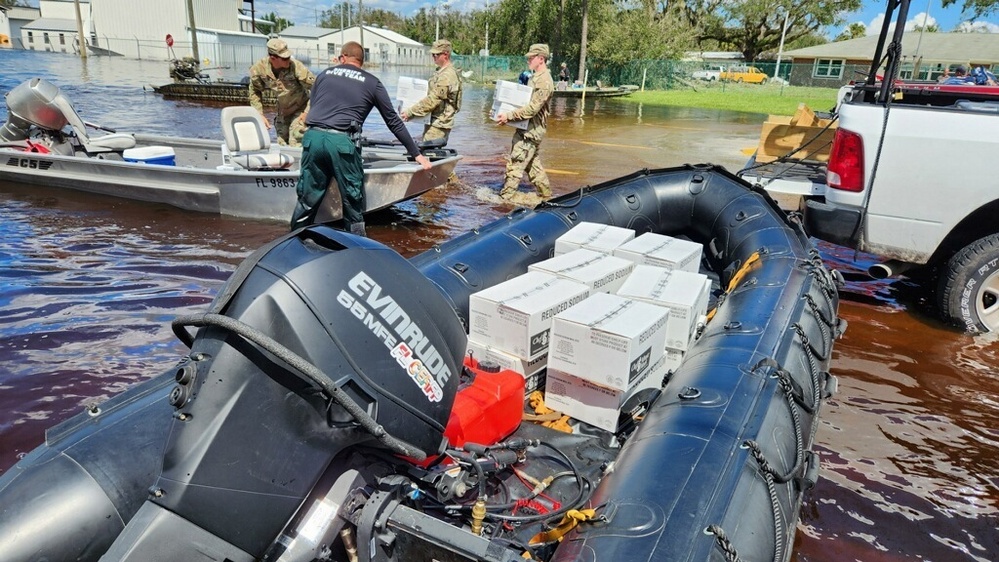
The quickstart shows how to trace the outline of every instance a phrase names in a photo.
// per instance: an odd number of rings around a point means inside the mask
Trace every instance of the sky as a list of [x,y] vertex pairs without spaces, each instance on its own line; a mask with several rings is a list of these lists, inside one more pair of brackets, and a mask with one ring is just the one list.
[[[960,25],[970,26],[993,33],[999,33],[999,15],[994,15],[982,21],[965,23],[961,13],[962,0],[958,0],[958,4],[944,9],[940,0],[912,0],[909,11],[908,29],[924,21],[938,26],[941,31],[952,31]],[[255,0],[255,10],[264,13],[274,12],[300,25],[316,25],[319,12],[339,3],[334,0]],[[379,8],[409,16],[423,8],[431,9],[436,6],[448,5],[451,9],[462,11],[481,9],[488,4],[490,0],[442,0],[430,1],[392,0],[367,0],[362,2],[365,8]],[[878,34],[887,0],[863,0],[863,8],[859,11],[844,15],[847,24],[859,22],[865,24],[869,34]],[[835,37],[846,26],[838,26],[824,30],[829,39]],[[37,6],[39,0],[29,0],[30,5]]]
[[[953,31],[960,25],[970,25],[976,29],[983,29],[993,33],[999,33],[999,16],[994,15],[982,21],[961,24],[968,18],[962,17],[960,4],[943,8],[940,0],[912,0],[909,11],[908,29],[925,21],[938,26],[941,31]],[[315,25],[317,14],[335,4],[335,0],[255,0],[256,9],[265,13],[274,12],[301,25]],[[436,5],[442,6],[449,5],[451,9],[462,11],[481,9],[486,5],[486,0],[455,0],[432,2],[418,2],[403,0],[363,0],[364,9],[379,8],[409,16],[416,12],[421,8],[431,9]],[[865,24],[869,34],[878,34],[886,4],[886,0],[864,0],[862,10],[845,15],[846,24],[859,22]],[[846,26],[837,26],[824,31],[829,38],[835,37]]]

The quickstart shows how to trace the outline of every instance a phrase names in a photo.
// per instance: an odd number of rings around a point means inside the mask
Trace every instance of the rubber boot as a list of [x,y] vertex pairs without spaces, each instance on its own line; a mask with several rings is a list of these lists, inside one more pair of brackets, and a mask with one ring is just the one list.
[[351,223],[349,227],[349,232],[352,234],[363,237],[367,237],[366,234],[365,223],[363,222]]

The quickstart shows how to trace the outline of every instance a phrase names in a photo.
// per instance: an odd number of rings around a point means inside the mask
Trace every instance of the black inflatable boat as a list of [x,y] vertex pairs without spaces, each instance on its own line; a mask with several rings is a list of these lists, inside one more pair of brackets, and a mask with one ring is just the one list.
[[[825,268],[797,221],[788,218],[764,195],[718,167],[688,167],[644,171],[552,200],[532,211],[523,209],[408,260],[376,242],[318,226],[292,233],[254,252],[231,276],[207,312],[175,320],[174,329],[191,351],[167,372],[49,430],[45,442],[0,478],[0,561],[51,560],[219,561],[398,560],[788,560],[802,498],[817,476],[818,458],[811,450],[821,402],[835,387],[828,370],[834,340],[844,329],[837,317],[837,275]],[[471,294],[525,272],[530,264],[552,256],[555,239],[583,220],[688,238],[704,245],[703,269],[715,277],[717,309],[676,370],[612,433],[580,425],[573,435],[525,422],[499,443],[451,447],[444,435],[467,369],[462,368]]]

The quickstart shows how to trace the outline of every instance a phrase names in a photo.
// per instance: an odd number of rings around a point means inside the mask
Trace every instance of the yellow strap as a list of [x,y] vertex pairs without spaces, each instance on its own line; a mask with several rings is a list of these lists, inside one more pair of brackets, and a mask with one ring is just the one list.
[[596,510],[592,508],[579,510],[571,510],[566,513],[558,526],[551,530],[539,533],[530,540],[528,544],[542,544],[561,540],[563,536],[576,527],[581,522],[592,520],[596,515]]
[[760,258],[759,252],[754,252],[746,261],[738,271],[733,276],[726,291],[728,293],[732,292],[738,283],[742,281],[743,277],[748,274],[750,267],[757,262]]
[[544,402],[543,393],[539,391],[534,391],[528,397],[528,404],[541,419],[531,420],[529,415],[525,415],[524,419],[530,421],[534,421],[546,427],[567,433],[572,433],[573,431],[569,423],[569,417],[546,406]]
[[[759,252],[754,252],[733,276],[730,281],[726,290],[726,293],[731,293],[749,272],[751,266],[761,259]],[[707,323],[711,321],[717,311],[717,307],[710,310],[706,316]]]

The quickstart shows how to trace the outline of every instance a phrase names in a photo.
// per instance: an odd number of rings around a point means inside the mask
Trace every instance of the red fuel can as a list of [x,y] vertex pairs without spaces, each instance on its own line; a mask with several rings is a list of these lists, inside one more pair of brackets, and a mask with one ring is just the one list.
[[445,433],[452,447],[459,447],[469,442],[485,445],[491,445],[497,443],[514,432],[522,421],[525,382],[523,376],[511,370],[500,370],[499,366],[488,361],[480,362],[471,357],[465,357],[465,365],[473,375],[473,379],[458,389]]

